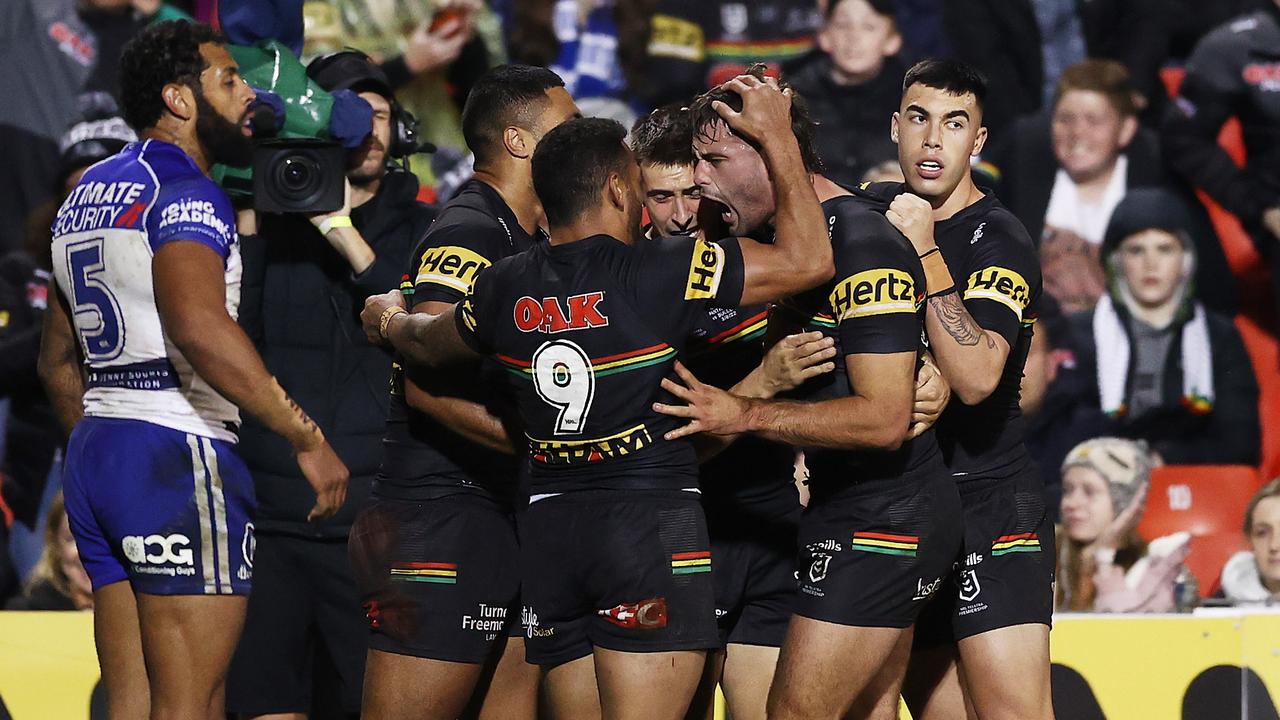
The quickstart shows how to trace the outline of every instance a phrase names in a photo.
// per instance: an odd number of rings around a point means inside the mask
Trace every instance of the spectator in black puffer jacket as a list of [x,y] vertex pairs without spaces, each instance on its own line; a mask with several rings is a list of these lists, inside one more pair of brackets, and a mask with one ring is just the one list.
[[[1261,253],[1270,260],[1278,307],[1280,302],[1280,217],[1280,92],[1275,91],[1280,83],[1280,0],[1273,0],[1266,8],[1238,18],[1216,29],[1202,39],[1188,61],[1180,92],[1162,127],[1165,159],[1188,183],[1204,190],[1227,210],[1235,214],[1249,232]],[[1224,123],[1233,114],[1241,120],[1247,163],[1241,169],[1216,141]]]
[[256,235],[241,233],[244,274],[240,320],[269,369],[288,393],[307,409],[351,473],[345,506],[334,517],[319,523],[306,522],[315,497],[299,471],[289,445],[255,421],[245,419],[238,450],[252,473],[259,506],[254,537],[242,551],[251,559],[255,577],[244,630],[227,680],[227,708],[248,717],[280,712],[307,713],[311,710],[314,653],[326,652],[339,681],[317,689],[332,707],[353,713],[359,711],[367,629],[347,557],[347,539],[351,523],[369,493],[382,456],[381,440],[387,413],[391,358],[366,340],[358,318],[367,296],[397,287],[414,243],[425,231],[435,211],[417,201],[418,182],[410,172],[388,172],[392,92],[383,72],[361,53],[347,52],[312,62],[307,73],[325,90],[351,89],[373,106],[373,130],[362,146],[348,155],[349,206],[326,216],[264,215]]
[[828,178],[847,185],[861,182],[868,171],[883,163],[897,161],[897,148],[890,138],[890,118],[898,108],[905,68],[897,57],[903,43],[895,19],[893,3],[889,0],[837,0],[828,6],[825,23],[817,38],[822,55],[798,69],[790,81],[808,104],[811,116],[818,122],[817,138],[818,150]]

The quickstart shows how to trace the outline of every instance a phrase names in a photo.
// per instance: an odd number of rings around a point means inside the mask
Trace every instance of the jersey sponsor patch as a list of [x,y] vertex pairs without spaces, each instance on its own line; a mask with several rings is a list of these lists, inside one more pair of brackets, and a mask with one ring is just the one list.
[[652,436],[644,423],[607,437],[587,440],[544,440],[528,437],[531,458],[534,462],[552,465],[561,465],[591,463],[621,457],[640,451],[654,442]]
[[725,261],[725,251],[721,246],[700,239],[695,242],[684,296],[684,300],[707,299],[716,297],[723,272]]
[[1028,283],[1020,274],[1010,269],[996,266],[990,266],[972,274],[966,284],[963,300],[976,299],[986,299],[1001,303],[1014,312],[1021,321],[1025,309],[1031,300]]
[[854,318],[897,313],[915,313],[921,299],[917,295],[913,278],[904,270],[889,268],[878,268],[860,272],[848,277],[836,284],[829,297],[829,302],[836,322]]
[[493,264],[488,259],[469,249],[457,246],[442,246],[428,249],[423,255],[414,285],[427,284],[435,284],[465,293],[470,291],[479,272]]

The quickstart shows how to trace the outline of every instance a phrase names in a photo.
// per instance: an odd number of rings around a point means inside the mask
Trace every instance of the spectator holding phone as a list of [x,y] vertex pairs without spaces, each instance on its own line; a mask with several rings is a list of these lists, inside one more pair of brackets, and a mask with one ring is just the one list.
[[[499,21],[482,0],[422,0],[415,2],[380,2],[376,0],[307,0],[303,5],[305,36],[302,58],[305,63],[318,56],[356,47],[370,55],[379,65],[401,105],[421,121],[419,138],[443,148],[465,148],[460,119],[461,106],[475,81],[491,67],[506,61]],[[409,164],[425,188],[436,180],[425,157],[415,156]]]
[[1113,438],[1095,438],[1073,448],[1062,465],[1063,484],[1055,608],[1080,612],[1172,612],[1175,606],[1174,585],[1189,550],[1189,533],[1177,533],[1146,543],[1135,533],[1144,509],[1154,458],[1144,442]]

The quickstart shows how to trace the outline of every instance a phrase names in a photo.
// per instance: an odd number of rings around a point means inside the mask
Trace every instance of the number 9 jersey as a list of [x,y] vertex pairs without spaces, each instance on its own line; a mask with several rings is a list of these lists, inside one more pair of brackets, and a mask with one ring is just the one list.
[[678,490],[698,487],[696,457],[689,441],[665,442],[663,434],[683,423],[652,411],[653,402],[674,402],[660,386],[708,305],[736,306],[742,296],[743,264],[736,238],[710,243],[680,238],[641,240],[631,247],[609,236],[600,235],[563,245],[540,244],[528,252],[501,261],[483,273],[455,316],[460,334],[475,351],[492,355],[505,369],[529,436],[532,496],[588,489]]
[[227,311],[234,319],[239,305],[241,267],[234,215],[229,198],[177,146],[157,140],[131,143],[118,154],[91,167],[60,208],[53,225],[53,273],[67,303],[88,369],[84,406],[86,416],[138,420],[213,439],[235,442],[239,419],[238,409],[195,374],[190,364],[164,334],[154,294],[151,258],[164,243],[179,240],[202,242],[224,259]]

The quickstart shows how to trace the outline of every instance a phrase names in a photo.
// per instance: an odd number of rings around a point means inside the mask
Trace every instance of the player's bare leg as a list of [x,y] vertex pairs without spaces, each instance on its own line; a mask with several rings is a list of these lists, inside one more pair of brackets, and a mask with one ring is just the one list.
[[95,643],[106,694],[108,715],[113,720],[143,720],[149,716],[150,692],[144,659],[136,598],[128,581],[120,581],[94,590],[94,625]]
[[592,655],[588,655],[550,668],[544,671],[542,689],[543,704],[550,720],[595,720],[602,717],[601,705],[594,661]]
[[898,720],[899,700],[902,691],[903,681],[911,654],[913,631],[909,629],[901,634],[889,657],[870,682],[858,695],[851,706],[843,715],[844,720]]
[[676,720],[685,716],[702,674],[707,652],[703,650],[643,653],[635,652],[619,652],[597,647],[593,650],[603,718],[607,720],[661,720],[665,718]]
[[948,644],[912,652],[902,694],[913,717],[917,720],[978,720],[978,715],[963,691],[955,645]]
[[721,683],[730,716],[737,720],[765,720],[769,691],[777,666],[780,649],[775,647],[733,643],[728,645]]
[[247,605],[247,596],[207,595],[152,595],[139,592],[136,596],[141,630],[141,640],[151,692],[151,718],[158,720],[174,718],[224,718],[223,695],[226,672],[243,626]]
[[768,717],[772,720],[794,720],[841,717],[863,690],[870,685],[879,670],[889,659],[905,631],[897,628],[851,627],[797,616],[792,618],[784,645],[779,656],[777,671],[769,694]]
[[538,689],[541,674],[538,666],[525,662],[525,645],[523,637],[508,637],[500,646],[500,655],[491,673],[486,670],[486,676],[475,690],[475,694],[483,698],[478,716],[479,720],[533,720],[537,717]]
[[252,716],[251,720],[307,720],[307,713],[276,713],[274,714],[260,715]]
[[365,720],[454,720],[461,715],[472,696],[483,669],[482,664],[443,661],[372,650],[368,651],[363,689],[361,717]]
[[714,720],[716,695],[717,687],[721,681],[725,665],[725,650],[720,650],[708,651],[702,674],[686,715],[686,720]]
[[1049,627],[1038,622],[997,629],[959,641],[960,669],[966,692],[981,720],[1053,720],[1050,678]]

